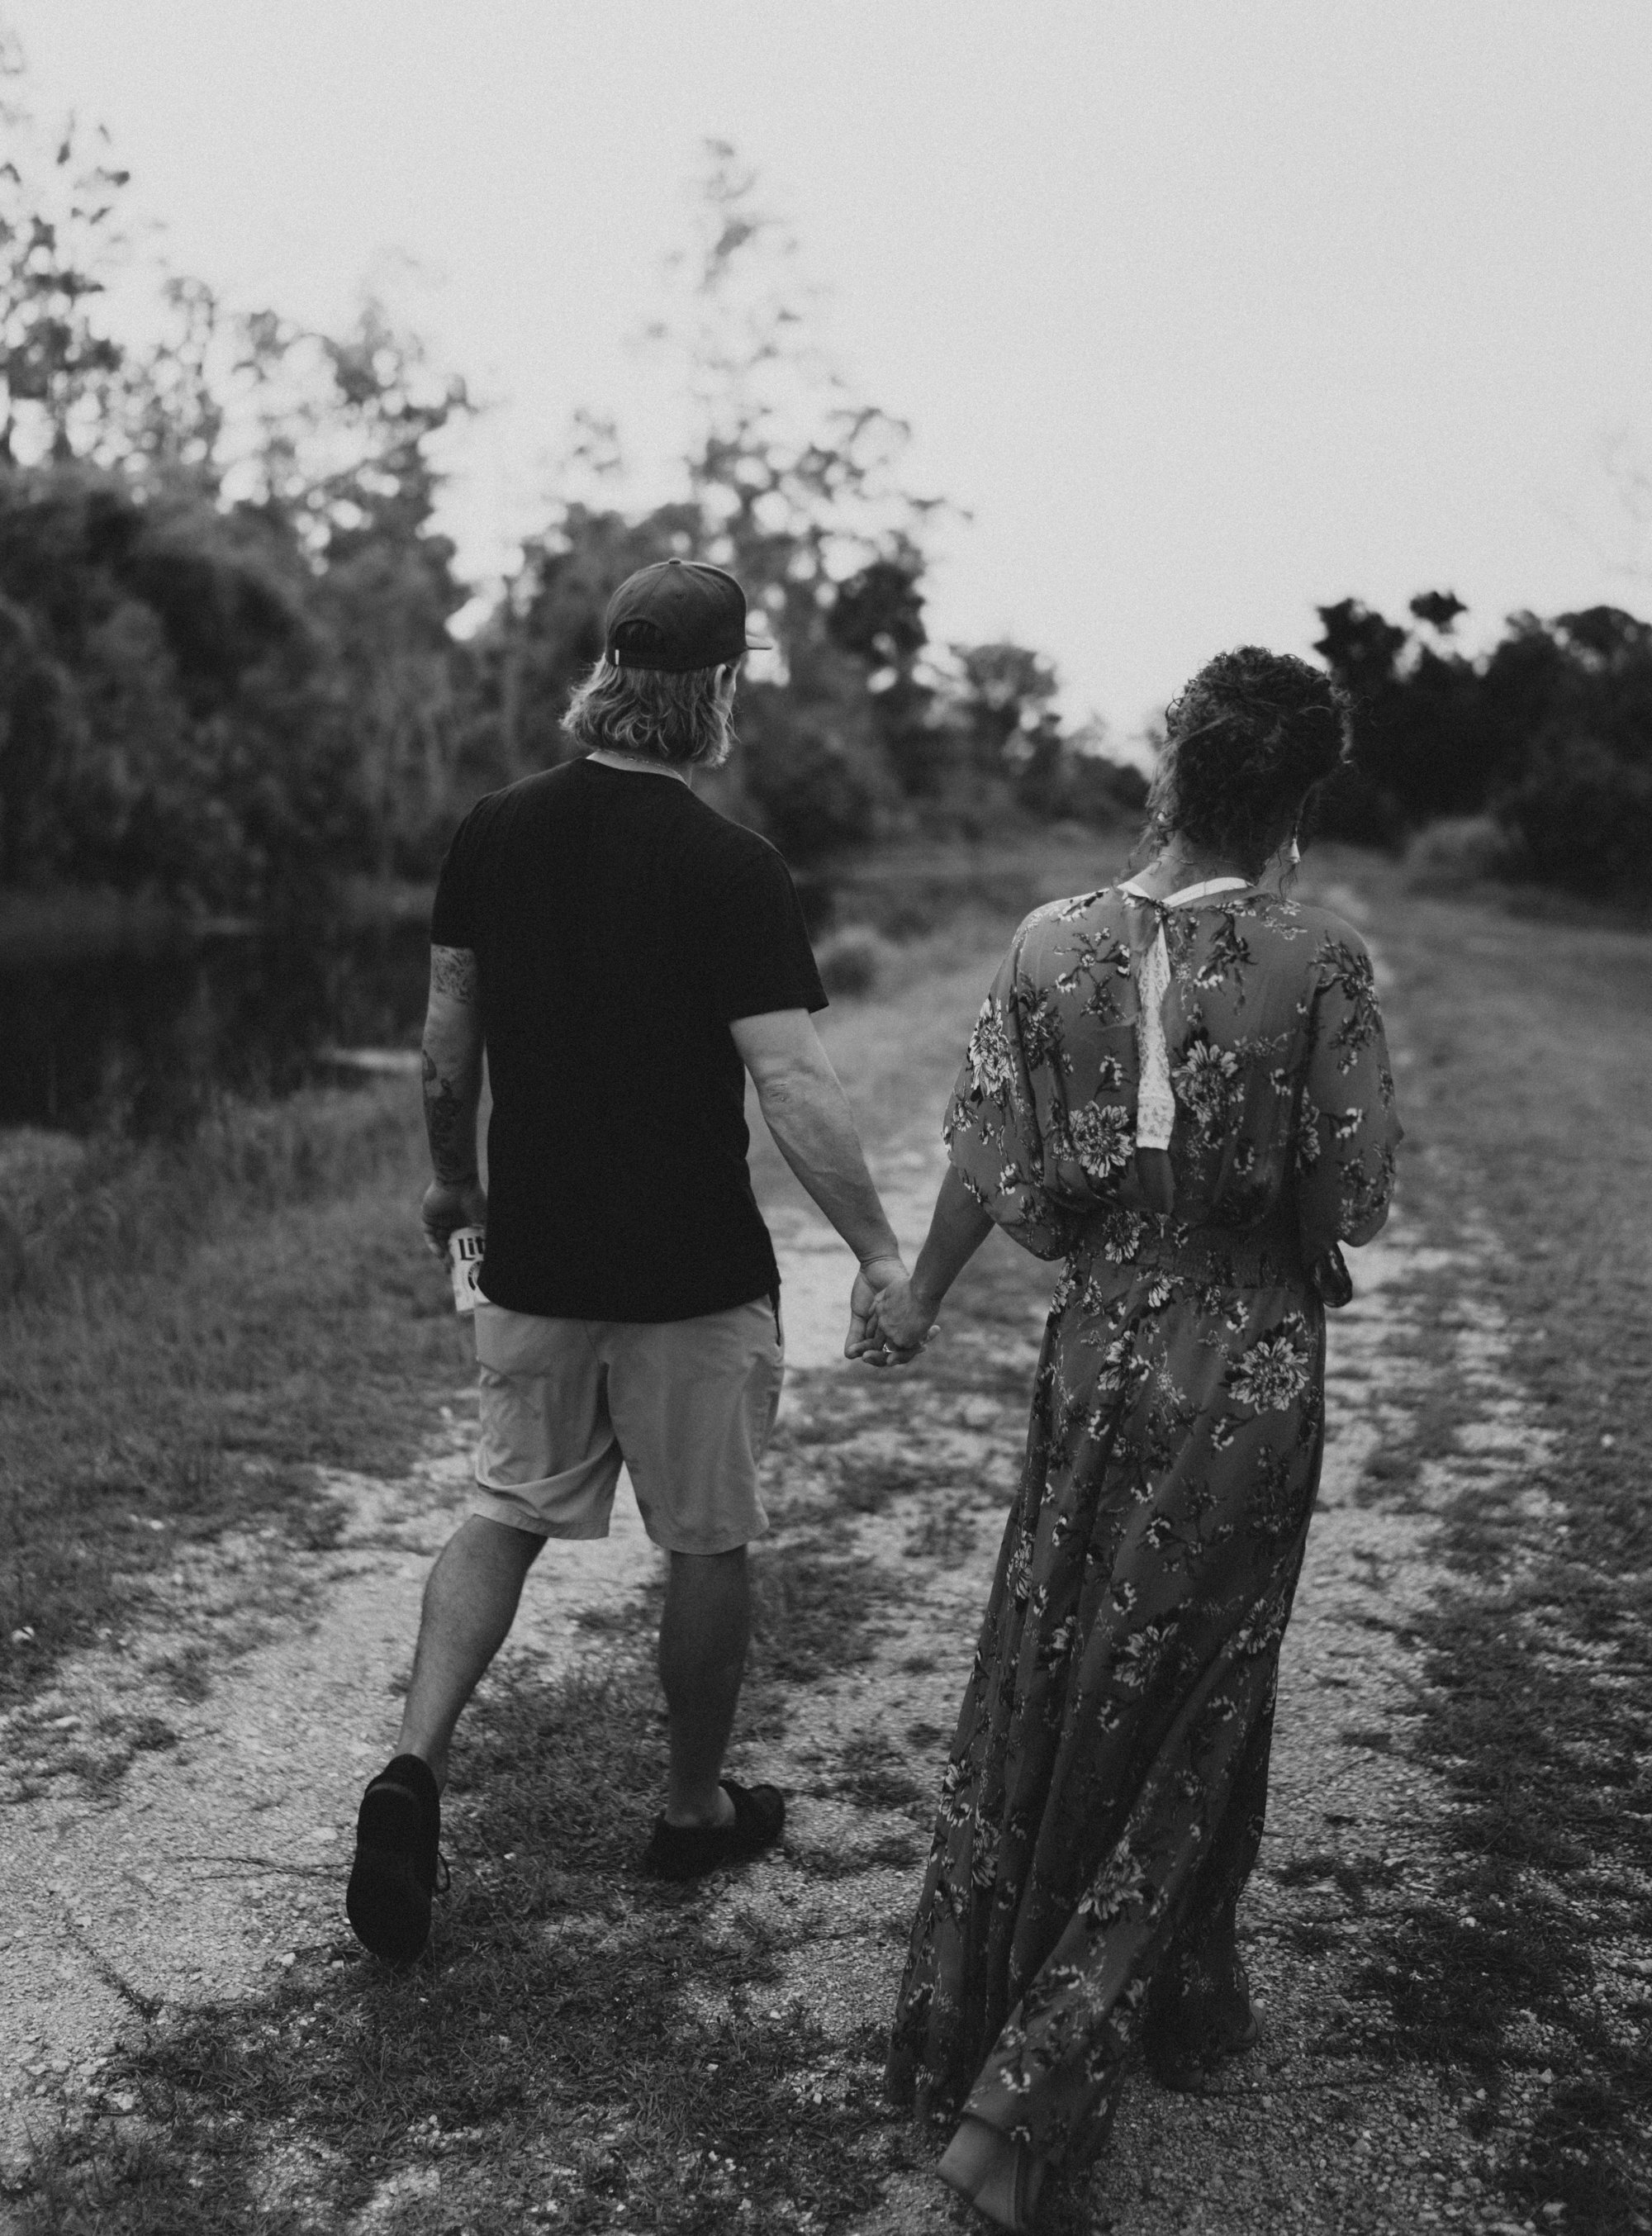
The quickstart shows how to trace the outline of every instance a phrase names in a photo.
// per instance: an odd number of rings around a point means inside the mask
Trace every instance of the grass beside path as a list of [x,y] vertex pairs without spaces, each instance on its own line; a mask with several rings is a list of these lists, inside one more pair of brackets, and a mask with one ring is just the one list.
[[[1629,2236],[1652,2229],[1652,934],[1601,922],[1524,917],[1496,895],[1453,902],[1411,891],[1387,866],[1366,861],[1357,871],[1394,983],[1387,994],[1412,1061],[1399,1072],[1405,1204],[1432,1244],[1466,1244],[1477,1271],[1466,1289],[1459,1266],[1425,1274],[1425,1311],[1447,1352],[1451,1329],[1486,1313],[1506,1327],[1522,1395],[1542,1444],[1458,1492],[1438,1547],[1444,1565],[1424,1631],[1425,1679],[1410,1739],[1451,1793],[1441,1882],[1372,1960],[1366,1983],[1385,1997],[1393,2021],[1385,2054],[1446,2066],[1468,2079],[1508,2200],[1540,2225]],[[1446,1388],[1372,1464],[1367,1495],[1381,1501],[1455,1446],[1456,1408]]]
[[58,1163],[23,1214],[31,1231],[30,1279],[19,1298],[0,1314],[0,1707],[41,1687],[63,1654],[145,1619],[148,1580],[228,1528],[256,1528],[309,1547],[327,1543],[336,1522],[317,1470],[351,1467],[391,1477],[413,1461],[441,1404],[471,1375],[442,1268],[419,1250],[415,1208],[427,1174],[416,1081],[395,1080],[358,1091],[310,1091],[272,1108],[228,1107],[186,1148],[133,1150],[96,1144],[73,1164]]

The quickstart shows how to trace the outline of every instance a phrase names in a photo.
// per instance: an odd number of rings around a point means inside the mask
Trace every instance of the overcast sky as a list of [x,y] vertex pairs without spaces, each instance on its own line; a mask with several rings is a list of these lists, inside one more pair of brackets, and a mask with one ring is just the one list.
[[707,135],[728,137],[759,168],[830,298],[826,334],[859,391],[913,423],[910,478],[971,515],[945,532],[929,615],[938,637],[1017,635],[1056,659],[1075,712],[1096,707],[1128,733],[1211,651],[1245,640],[1306,650],[1315,606],[1353,592],[1397,612],[1416,589],[1449,588],[1470,602],[1469,637],[1494,635],[1507,611],[1609,601],[1652,611],[1652,544],[1620,501],[1606,464],[1613,444],[1652,468],[1652,7],[1644,0],[0,0],[28,55],[36,109],[108,123],[143,213],[166,222],[170,257],[232,297],[319,321],[346,319],[364,279],[405,252],[424,268],[392,297],[498,407],[469,441],[450,514],[468,564],[481,574],[543,513],[547,466],[579,404],[657,433],[675,404],[628,340],[648,313],[661,253],[685,237],[687,195]]

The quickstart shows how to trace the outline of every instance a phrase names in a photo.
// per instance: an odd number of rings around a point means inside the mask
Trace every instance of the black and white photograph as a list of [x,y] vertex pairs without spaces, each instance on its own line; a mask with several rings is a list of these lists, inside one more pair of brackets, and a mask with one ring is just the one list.
[[51,2236],[1652,2236],[1652,10],[1624,0],[0,0],[0,2230]]

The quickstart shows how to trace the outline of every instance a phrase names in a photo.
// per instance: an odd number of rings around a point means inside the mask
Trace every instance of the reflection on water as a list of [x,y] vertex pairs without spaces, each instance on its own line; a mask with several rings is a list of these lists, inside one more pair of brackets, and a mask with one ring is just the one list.
[[428,931],[423,917],[335,928],[319,936],[310,925],[276,934],[238,925],[181,928],[174,919],[127,916],[117,930],[69,926],[48,938],[0,944],[0,1124],[114,1125],[143,1133],[184,1131],[217,1087],[244,1093],[283,1093],[311,1074],[316,1051],[332,1043],[398,1046],[417,1031],[425,991]]

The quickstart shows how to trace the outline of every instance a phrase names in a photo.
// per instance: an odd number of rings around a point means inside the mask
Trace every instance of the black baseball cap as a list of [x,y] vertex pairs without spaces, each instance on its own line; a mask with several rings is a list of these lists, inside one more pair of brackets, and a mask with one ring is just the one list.
[[747,649],[766,649],[763,641],[747,638],[747,597],[738,581],[726,570],[708,563],[674,558],[648,566],[629,575],[612,595],[603,620],[606,659],[619,667],[676,674],[738,662]]

